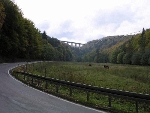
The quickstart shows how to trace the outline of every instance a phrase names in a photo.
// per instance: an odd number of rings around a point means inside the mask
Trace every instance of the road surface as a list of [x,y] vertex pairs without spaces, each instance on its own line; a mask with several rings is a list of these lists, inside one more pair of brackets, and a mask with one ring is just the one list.
[[32,88],[20,82],[15,79],[10,75],[9,76],[8,70],[18,65],[18,63],[9,63],[7,64],[0,64],[0,113],[107,113],[102,111],[101,111],[86,107],[76,104],[67,101],[48,94],[42,92]]

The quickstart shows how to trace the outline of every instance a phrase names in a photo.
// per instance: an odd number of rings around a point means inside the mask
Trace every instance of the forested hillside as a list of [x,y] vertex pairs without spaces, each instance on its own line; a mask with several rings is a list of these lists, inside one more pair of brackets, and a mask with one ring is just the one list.
[[123,36],[111,36],[105,37],[101,39],[88,42],[87,44],[80,49],[81,50],[75,53],[78,54],[77,61],[83,61],[103,63],[113,63],[124,64],[143,65],[150,65],[150,29],[145,30],[143,27],[142,33],[133,35]]
[[114,63],[124,64],[128,64],[145,65],[150,65],[150,29],[145,30],[143,27],[143,30],[141,34],[138,34],[132,37],[133,38],[129,40],[115,49],[112,54],[111,58],[111,62]]
[[24,18],[22,12],[18,7],[19,6],[15,5],[12,1],[8,0],[1,0],[0,3],[0,62],[6,61],[10,61],[27,60],[68,60],[66,61],[72,60],[72,56],[71,53],[70,48],[60,43],[60,41],[54,38],[52,38],[46,35],[46,32],[41,33],[34,25],[34,24],[31,20]]
[[74,50],[73,54],[74,53],[77,53],[74,55],[78,56],[76,58],[76,61],[92,62],[109,62],[109,54],[108,49],[111,48],[113,49],[113,47],[127,41],[127,40],[131,39],[132,36],[126,36],[123,35],[119,36],[108,36],[101,39],[94,40],[89,42],[83,46],[80,50],[78,49]]
[[125,35],[117,36],[108,36],[101,39],[94,40],[86,43],[85,45],[80,48],[77,48],[69,46],[68,44],[62,43],[56,38],[48,36],[47,35],[45,31],[42,34],[39,29],[35,27],[34,23],[30,20],[26,18],[24,18],[22,12],[17,5],[15,5],[12,1],[8,0],[0,0],[0,62],[12,61],[16,61],[39,60],[47,60],[70,61],[78,61],[91,62],[106,63],[111,62],[109,63],[129,64],[146,65],[150,65],[150,29],[145,30],[144,27],[141,34],[132,35],[124,36]]

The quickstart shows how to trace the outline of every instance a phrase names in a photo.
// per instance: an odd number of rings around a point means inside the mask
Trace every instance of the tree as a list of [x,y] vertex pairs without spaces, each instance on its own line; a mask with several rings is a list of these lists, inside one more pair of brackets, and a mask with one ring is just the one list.
[[133,49],[132,43],[133,37],[132,38],[132,39],[128,41],[124,44],[125,46],[125,52],[128,53],[132,53]]
[[126,53],[125,55],[124,53],[123,59],[123,63],[126,64],[131,64],[131,60],[132,54],[130,53]]
[[139,52],[144,53],[145,52],[146,40],[145,30],[144,27],[141,35],[139,39]]
[[[58,47],[60,45],[60,41],[58,39],[51,37],[53,38],[49,37],[47,38],[49,39],[47,39],[50,44],[54,47]],[[63,46],[65,46],[64,44]]]
[[5,16],[6,16],[4,10],[5,12],[5,10],[1,1],[0,2],[0,30],[4,22]]
[[108,54],[104,52],[100,51],[102,52],[99,52],[99,54],[97,58],[95,57],[95,61],[97,59],[98,63],[105,63],[109,62]]
[[72,54],[70,50],[68,49],[66,49],[66,59],[65,57],[66,61],[71,61],[72,59]]
[[40,57],[42,49],[42,38],[40,33],[38,29],[36,28],[35,27],[33,22],[25,18],[23,18],[21,10],[19,9],[17,5],[15,5],[12,1],[8,0],[1,0],[2,3],[4,8],[5,8],[5,13],[6,15],[5,20],[1,29],[0,36],[0,55],[4,58],[6,58],[14,60],[17,58],[29,58],[36,59]]
[[150,50],[147,51],[142,55],[141,62],[142,65],[148,65],[148,61],[150,56]]
[[150,56],[148,60],[148,65],[150,65]]
[[119,51],[118,52],[117,50],[113,52],[110,59],[111,63],[117,63],[117,58]]
[[122,64],[123,64],[123,57],[125,53],[126,52],[120,52],[117,56],[117,63]]
[[18,8],[12,1],[8,0],[1,0],[3,5],[5,9],[5,15],[6,13],[5,22],[4,20],[3,26],[1,30],[1,34],[2,34],[0,39],[1,45],[0,43],[0,48],[4,48],[6,49],[2,49],[0,54],[4,57],[8,57],[13,59],[17,56],[19,48],[19,41],[20,35],[19,37],[20,30],[20,26],[22,25],[20,25],[22,17],[22,13],[21,12]]
[[141,54],[139,53],[134,53],[132,56],[131,61],[133,65],[140,65],[141,63],[140,64],[141,58]]
[[95,62],[99,63],[100,62],[99,59],[100,56],[99,49],[96,49],[96,55],[94,59]]
[[45,31],[42,33],[42,38],[47,40],[47,35]]
[[28,54],[28,58],[35,59],[41,56],[42,50],[43,49],[42,46],[42,38],[40,33],[38,29],[36,29],[33,22],[27,19],[25,19],[25,26],[26,32],[25,30],[26,37],[25,35],[26,39],[26,42],[27,40],[26,45],[26,54]]

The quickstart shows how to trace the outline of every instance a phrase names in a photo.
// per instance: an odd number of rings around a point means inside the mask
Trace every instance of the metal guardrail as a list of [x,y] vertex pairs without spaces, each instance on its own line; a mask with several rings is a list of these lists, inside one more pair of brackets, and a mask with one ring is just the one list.
[[[87,102],[89,99],[89,93],[87,92],[92,92],[100,94],[107,95],[108,97],[109,104],[108,107],[111,107],[111,97],[115,97],[124,98],[135,101],[135,105],[136,113],[138,113],[138,104],[139,102],[150,103],[150,95],[146,94],[139,94],[134,92],[120,91],[113,89],[111,89],[93,86],[84,84],[76,83],[68,81],[61,80],[52,78],[50,78],[43,76],[34,75],[29,73],[21,72],[15,72],[16,74],[20,74],[24,75],[24,79],[27,76],[32,78],[32,80],[35,79],[47,82],[50,82],[55,84],[58,85],[68,86],[70,88],[80,89],[86,91],[87,93]],[[72,90],[70,90],[70,97],[72,94]],[[58,89],[56,91],[58,94]],[[46,88],[48,87],[46,86],[45,86]]]

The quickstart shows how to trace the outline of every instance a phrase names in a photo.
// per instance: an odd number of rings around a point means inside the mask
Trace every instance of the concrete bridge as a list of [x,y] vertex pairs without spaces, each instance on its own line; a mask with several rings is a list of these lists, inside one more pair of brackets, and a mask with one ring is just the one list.
[[76,47],[79,48],[83,46],[84,44],[85,46],[85,44],[73,42],[65,41],[61,41],[61,43],[65,43],[72,46],[72,47]]

